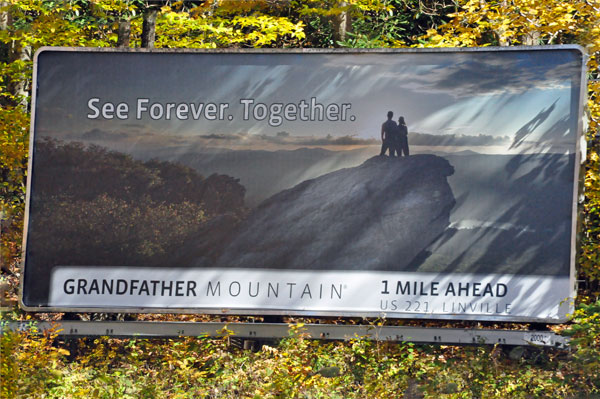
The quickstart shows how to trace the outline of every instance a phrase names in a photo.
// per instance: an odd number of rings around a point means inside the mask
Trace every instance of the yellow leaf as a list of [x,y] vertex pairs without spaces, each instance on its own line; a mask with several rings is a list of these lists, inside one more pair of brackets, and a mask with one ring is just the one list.
[[70,351],[67,350],[63,348],[59,348],[58,350],[58,354],[59,353],[65,356],[69,356],[70,355]]

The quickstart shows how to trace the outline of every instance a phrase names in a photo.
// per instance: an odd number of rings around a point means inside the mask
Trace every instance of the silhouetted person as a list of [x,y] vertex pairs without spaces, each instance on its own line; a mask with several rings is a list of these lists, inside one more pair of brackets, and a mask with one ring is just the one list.
[[396,149],[395,140],[397,125],[393,118],[393,112],[388,110],[387,116],[387,120],[382,124],[381,131],[382,146],[380,156],[385,155],[385,152],[389,150],[390,157],[394,155]]
[[403,116],[401,116],[398,121],[397,134],[396,147],[396,151],[398,154],[398,156],[402,156],[402,154],[407,157],[409,156],[408,135],[408,130]]

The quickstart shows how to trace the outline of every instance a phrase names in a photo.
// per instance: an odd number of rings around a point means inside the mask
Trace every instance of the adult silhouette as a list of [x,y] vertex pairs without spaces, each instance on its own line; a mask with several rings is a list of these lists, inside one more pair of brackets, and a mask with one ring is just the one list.
[[393,112],[388,110],[387,116],[387,120],[382,124],[381,131],[382,146],[380,156],[383,156],[389,149],[389,155],[393,157],[396,150],[396,145],[395,141],[397,126],[396,122],[392,119],[393,117]]
[[403,155],[407,157],[409,156],[408,135],[408,130],[403,116],[399,116],[398,124],[397,131],[398,131],[396,145],[396,151],[399,157]]

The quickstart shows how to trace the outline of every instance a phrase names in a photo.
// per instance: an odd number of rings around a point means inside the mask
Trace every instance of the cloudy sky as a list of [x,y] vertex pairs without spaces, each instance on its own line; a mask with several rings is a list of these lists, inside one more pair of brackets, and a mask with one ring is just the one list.
[[[382,123],[388,110],[405,117],[410,131],[438,135],[442,134],[508,136],[507,148],[518,149],[535,145],[571,150],[577,124],[578,89],[581,67],[580,52],[572,50],[557,50],[483,52],[326,54],[322,53],[251,54],[245,53],[186,53],[123,53],[46,51],[39,55],[36,106],[36,134],[72,139],[93,137],[117,141],[127,137],[195,138],[199,136],[221,137],[231,135],[235,143],[238,137],[274,136],[281,131],[279,140],[301,136],[322,137],[351,137],[364,140],[378,140]],[[255,104],[292,104],[298,111],[302,101],[310,104],[311,98],[322,105],[336,104],[339,111],[347,103],[346,121],[284,121],[272,123],[254,118],[253,108],[248,105],[249,117],[245,120],[242,99],[252,99]],[[181,103],[197,107],[201,103],[226,104],[221,119],[208,120],[203,114],[197,119],[179,120],[175,109]],[[113,110],[106,119],[87,104],[92,97],[99,99],[92,104],[100,110],[103,103],[124,104],[119,118]],[[163,117],[152,119],[148,108],[137,118],[138,99],[147,99],[146,109],[155,103],[162,105]],[[169,103],[173,104],[170,121],[164,117]],[[161,108],[154,108],[158,116]]]

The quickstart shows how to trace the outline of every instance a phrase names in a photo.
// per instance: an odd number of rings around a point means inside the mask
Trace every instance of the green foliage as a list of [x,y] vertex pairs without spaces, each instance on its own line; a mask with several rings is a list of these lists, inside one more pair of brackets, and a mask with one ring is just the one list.
[[[600,297],[600,240],[600,81],[596,80],[589,83],[588,105],[589,125],[587,136],[587,140],[589,144],[587,161],[584,172],[584,199],[581,212],[580,245],[578,263],[580,275],[586,280],[590,282],[590,289],[588,294],[596,298]],[[600,56],[600,28],[596,28],[598,42],[596,57],[590,61],[590,68],[593,68],[595,63],[596,70],[590,69],[590,78],[600,78],[597,61]]]
[[33,328],[32,332],[18,332],[4,331],[0,339],[0,397],[5,398],[21,398],[44,397],[51,387],[58,384],[65,372],[65,355],[70,355],[66,349],[55,346],[56,331],[51,330],[38,335]]
[[20,250],[25,200],[25,183],[27,167],[27,157],[29,141],[28,126],[28,116],[22,109],[13,107],[0,108],[0,173],[2,178],[0,185],[0,230],[1,234],[0,247],[0,257],[3,268],[13,263],[18,256]]
[[[433,347],[402,343],[376,342],[357,338],[344,342],[320,342],[309,339],[303,334],[301,325],[292,325],[289,337],[276,344],[264,345],[255,352],[239,349],[231,344],[231,335],[226,333],[219,339],[203,337],[166,340],[96,338],[71,341],[68,351],[54,342],[55,334],[37,335],[8,332],[1,337],[2,359],[0,370],[3,397],[20,398],[38,397],[53,398],[359,398],[406,397],[444,398],[544,398],[591,397],[599,392],[597,328],[596,335],[595,352],[585,353],[552,352],[542,353],[535,349],[525,350],[530,355],[511,358],[499,347]],[[575,332],[575,337],[582,333],[587,318],[598,312],[596,307],[577,317],[582,329]]]
[[352,15],[352,32],[348,33],[349,38],[339,43],[341,47],[363,48],[388,47],[404,47],[414,43],[417,38],[423,35],[430,29],[446,22],[448,13],[456,10],[454,1],[427,2],[411,0],[382,0],[378,6],[363,7],[355,11]]
[[[597,138],[595,142],[599,144],[596,148],[591,148],[586,165],[584,178],[585,198],[583,205],[582,220],[582,228],[580,236],[580,247],[578,263],[580,273],[584,278],[590,282],[591,291],[588,293],[597,299],[600,295],[600,252],[598,249],[600,246],[600,147],[600,143]],[[598,122],[595,129],[598,129]]]
[[[428,29],[442,24],[446,19],[445,14],[450,10],[454,10],[454,2],[450,0],[438,2],[424,2],[416,0],[357,0],[335,1],[310,0],[308,1],[290,1],[287,13],[292,17],[301,20],[304,24],[305,39],[302,45],[314,47],[339,47],[364,48],[387,47],[401,47],[413,43],[415,39],[426,33]],[[342,17],[349,22],[349,28],[345,38],[338,38],[336,32],[342,22]]]
[[372,38],[365,34],[356,34],[350,32],[346,33],[347,37],[344,41],[337,42],[341,47],[356,48],[378,48],[386,46],[387,43],[383,40],[378,38]]
[[588,304],[582,304],[575,312],[573,316],[572,325],[563,333],[568,336],[572,336],[572,344],[575,349],[574,356],[582,367],[584,382],[595,388],[595,392],[600,392],[600,299],[595,302]]

